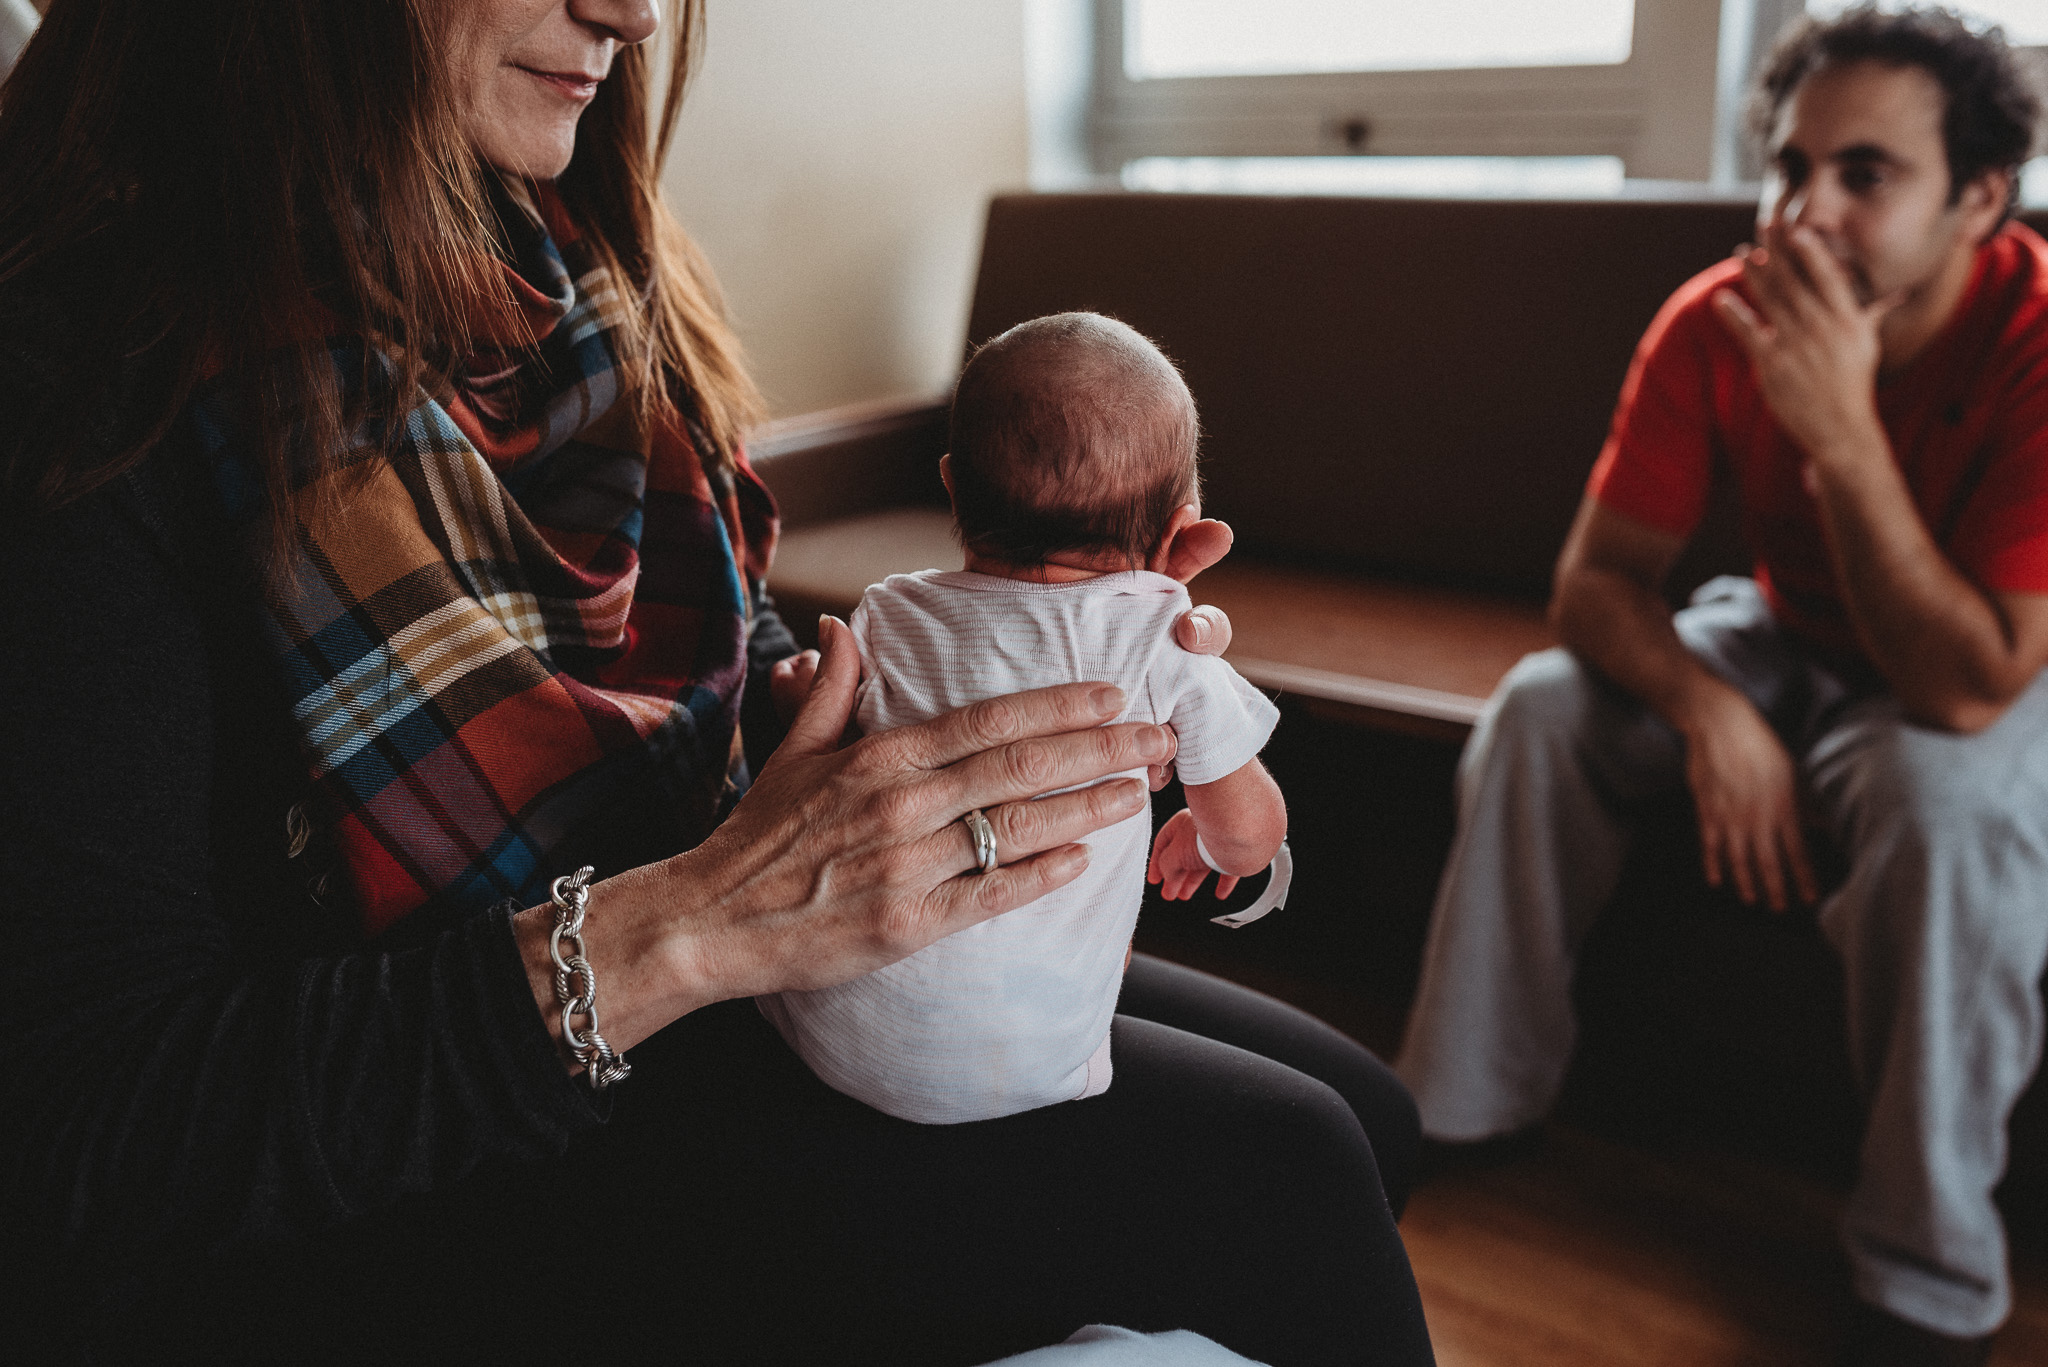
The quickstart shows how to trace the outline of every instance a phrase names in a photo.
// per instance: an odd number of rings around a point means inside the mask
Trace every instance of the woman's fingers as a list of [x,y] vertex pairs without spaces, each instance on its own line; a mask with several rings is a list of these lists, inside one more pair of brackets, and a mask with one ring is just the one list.
[[[1233,533],[1227,524],[1213,519],[1197,519],[1181,529],[1175,536],[1168,549],[1164,572],[1184,585],[1228,554],[1234,539]],[[1189,513],[1195,512],[1194,505],[1188,505]]]
[[[1146,809],[1145,789],[1137,780],[1122,779],[1034,801],[1015,801],[982,809],[995,832],[998,863],[1006,865],[1067,844]],[[918,853],[938,869],[953,873],[978,869],[972,837],[963,820],[956,820],[918,844]]]
[[1221,655],[1228,650],[1232,640],[1232,626],[1226,613],[1220,608],[1207,604],[1195,606],[1176,620],[1173,631],[1176,643],[1186,652],[1203,655]]
[[1002,867],[990,874],[966,873],[938,886],[933,895],[943,934],[948,934],[1041,898],[1078,877],[1088,867],[1087,847],[1070,843]]
[[828,753],[838,749],[840,739],[852,717],[859,676],[858,652],[848,626],[829,615],[819,618],[819,657],[807,696],[770,763],[786,754],[795,757]]
[[939,798],[961,813],[972,807],[988,808],[1087,783],[1118,773],[1171,761],[1177,749],[1177,739],[1169,727],[1129,723],[1024,740],[978,753],[948,769]]
[[1126,703],[1122,691],[1110,684],[1077,683],[1013,694],[974,703],[924,723],[892,731],[877,739],[872,752],[880,762],[921,769],[940,769],[976,754],[1020,741],[1097,728],[1121,713]]

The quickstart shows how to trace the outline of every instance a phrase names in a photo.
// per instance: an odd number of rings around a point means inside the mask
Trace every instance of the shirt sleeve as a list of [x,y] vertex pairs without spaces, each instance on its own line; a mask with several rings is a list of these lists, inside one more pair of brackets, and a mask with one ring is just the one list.
[[1277,724],[1280,715],[1273,703],[1224,661],[1215,657],[1187,655],[1172,647],[1179,661],[1177,690],[1167,715],[1180,743],[1175,766],[1182,784],[1200,785],[1223,779],[1257,756]]
[[1961,491],[1962,508],[1944,545],[1961,569],[1983,587],[1993,592],[2048,593],[2048,335],[2035,345],[2040,354],[2010,392],[1992,451],[1975,488]]
[[1721,326],[1707,311],[1710,295],[1726,281],[1727,269],[1718,267],[1688,283],[1665,304],[1640,341],[1625,379],[1608,437],[1589,480],[1588,493],[1607,508],[1680,537],[1689,537],[1703,516],[1711,488],[1715,434],[1713,403],[1713,347],[1718,338],[1704,330]]
[[788,731],[775,706],[770,681],[773,667],[781,660],[798,653],[798,646],[763,585],[758,579],[753,581],[753,604],[748,645],[748,670],[742,697],[741,724],[743,743],[751,772],[757,774]]

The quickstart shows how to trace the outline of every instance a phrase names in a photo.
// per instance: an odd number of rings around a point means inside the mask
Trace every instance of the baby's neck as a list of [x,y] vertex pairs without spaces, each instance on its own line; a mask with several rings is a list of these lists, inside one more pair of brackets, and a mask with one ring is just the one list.
[[1052,584],[1079,582],[1129,570],[1132,566],[1122,563],[1106,563],[1078,555],[1066,559],[1055,558],[1039,564],[1026,566],[1011,565],[978,555],[970,550],[965,555],[965,569],[971,572],[1025,582]]

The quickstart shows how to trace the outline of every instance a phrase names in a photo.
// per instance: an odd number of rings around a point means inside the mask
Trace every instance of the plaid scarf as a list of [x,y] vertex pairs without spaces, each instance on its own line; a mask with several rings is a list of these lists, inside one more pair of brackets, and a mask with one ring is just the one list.
[[[744,779],[737,727],[753,602],[777,533],[772,499],[740,455],[729,465],[704,459],[687,420],[644,426],[611,349],[618,320],[636,296],[599,265],[552,191],[509,187],[501,210],[512,242],[508,270],[522,316],[464,367],[450,396],[422,399],[405,418],[395,454],[365,437],[323,479],[302,486],[289,573],[267,576],[264,609],[312,781],[305,816],[345,870],[366,931],[373,935],[424,907],[460,912],[511,897],[537,902],[573,852],[625,815],[643,829],[651,818],[679,850],[703,838]],[[249,465],[235,460],[219,395],[196,405],[196,425],[233,502],[249,504]],[[329,348],[344,376],[362,343],[347,339]]]

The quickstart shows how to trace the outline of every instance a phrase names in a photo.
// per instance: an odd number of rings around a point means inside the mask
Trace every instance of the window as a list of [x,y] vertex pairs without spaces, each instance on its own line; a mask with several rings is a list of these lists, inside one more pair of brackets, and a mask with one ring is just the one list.
[[1549,0],[1540,6],[1523,0],[1434,0],[1404,4],[1361,4],[1354,0],[1270,0],[1254,5],[1238,0],[1130,0],[1125,7],[1124,69],[1135,78],[1424,69],[1612,65],[1628,60],[1633,26],[1633,0]]
[[[1092,6],[1092,63],[1068,147],[1096,173],[1123,173],[1127,183],[1335,187],[1349,183],[1376,193],[1426,183],[1433,161],[1449,194],[1486,177],[1509,193],[1537,192],[1527,187],[1611,180],[1617,163],[1629,178],[1713,182],[1733,188],[1761,172],[1742,119],[1749,80],[1784,24],[1803,12],[1826,17],[1851,0],[1388,0],[1040,0]],[[1961,0],[1966,17],[2000,25],[2017,45],[2048,49],[2048,0]],[[2048,202],[2048,158],[2028,169],[2027,202]],[[1309,161],[1361,155],[1403,165],[1356,171]],[[1290,165],[1227,167],[1232,158],[1301,159]],[[1543,159],[1518,170],[1503,159]]]
[[[2024,46],[2041,46],[2048,43],[2048,0],[1962,0],[1952,6],[1969,19],[2000,25],[2011,43]],[[1852,0],[1806,0],[1805,9],[1807,13],[1823,17],[1831,16],[1849,8]]]
[[[1732,132],[1722,91],[1747,77],[1754,25],[1773,33],[1799,0],[1359,0],[1095,0],[1094,69],[1088,153],[1097,172],[1114,172],[1141,158],[1295,157],[1316,156],[1610,158],[1636,178],[1708,180]],[[1716,58],[1725,49],[1746,59],[1726,66]]]

